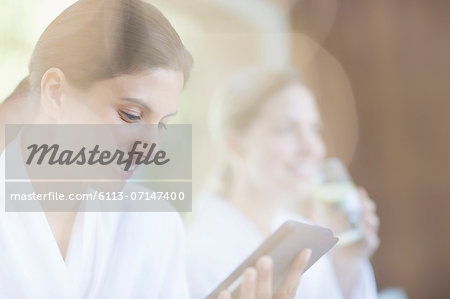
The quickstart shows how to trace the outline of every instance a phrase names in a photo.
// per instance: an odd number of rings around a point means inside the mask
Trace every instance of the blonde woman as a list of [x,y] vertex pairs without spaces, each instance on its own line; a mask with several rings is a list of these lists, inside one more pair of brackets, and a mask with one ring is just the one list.
[[[311,221],[283,209],[290,200],[307,199],[313,187],[315,170],[325,156],[326,150],[320,134],[321,120],[313,95],[303,83],[296,73],[290,70],[276,70],[264,68],[254,68],[238,72],[221,91],[214,104],[211,114],[212,134],[218,146],[217,153],[222,155],[219,170],[213,177],[213,183],[205,189],[199,199],[196,218],[189,230],[187,255],[190,286],[193,297],[200,298],[209,292],[252,252],[272,232],[285,221],[291,219],[307,222]],[[333,258],[327,256],[318,261],[304,276],[299,291],[299,298],[376,298],[376,287],[369,259],[378,244],[377,230],[378,221],[367,195],[361,194],[366,207],[365,214],[366,230],[364,238],[358,245],[335,250]]]

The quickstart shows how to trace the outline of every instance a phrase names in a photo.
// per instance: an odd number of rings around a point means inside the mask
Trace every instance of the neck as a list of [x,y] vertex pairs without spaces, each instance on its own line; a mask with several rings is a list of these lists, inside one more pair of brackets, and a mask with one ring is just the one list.
[[271,230],[271,222],[277,211],[281,205],[279,195],[273,194],[263,189],[258,185],[253,183],[247,178],[240,176],[234,176],[235,180],[230,185],[228,189],[229,191],[229,200],[232,205],[244,213],[255,225],[264,236],[270,234]]

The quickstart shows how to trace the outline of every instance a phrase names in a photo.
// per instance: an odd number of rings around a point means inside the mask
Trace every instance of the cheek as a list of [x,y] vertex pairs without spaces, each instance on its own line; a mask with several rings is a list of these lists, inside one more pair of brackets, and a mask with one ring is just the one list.
[[92,123],[97,117],[90,107],[84,104],[76,99],[72,99],[65,102],[62,109],[62,123],[77,123],[81,124],[86,123]]
[[286,137],[274,137],[269,139],[267,145],[267,153],[271,158],[274,164],[283,164],[283,165],[287,163],[296,157],[297,150],[297,146],[296,142],[292,138]]
[[323,160],[326,157],[327,153],[326,145],[321,137],[317,137],[316,141],[315,150],[314,152],[316,160],[319,161]]
[[285,167],[295,156],[295,146],[288,140],[270,137],[270,138],[261,139],[253,144],[251,150],[247,152],[247,165],[253,169],[257,175],[268,177],[274,175],[278,176]]

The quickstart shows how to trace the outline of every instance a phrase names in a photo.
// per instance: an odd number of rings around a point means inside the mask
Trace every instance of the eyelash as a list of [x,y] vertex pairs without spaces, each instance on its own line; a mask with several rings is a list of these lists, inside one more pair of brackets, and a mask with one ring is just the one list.
[[[132,123],[141,120],[141,116],[134,115],[126,112],[122,110],[119,110],[119,115],[125,122]],[[158,126],[159,129],[163,129],[165,130],[167,129],[167,125],[163,123],[159,123]]]
[[123,120],[130,123],[131,122],[136,122],[142,119],[140,115],[139,116],[128,113],[122,110],[119,110],[119,115],[122,119]]

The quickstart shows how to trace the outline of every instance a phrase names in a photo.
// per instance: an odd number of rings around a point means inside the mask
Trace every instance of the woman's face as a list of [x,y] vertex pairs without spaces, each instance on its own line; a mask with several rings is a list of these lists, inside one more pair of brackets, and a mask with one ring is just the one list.
[[320,134],[321,124],[320,116],[313,96],[306,88],[299,84],[291,84],[271,97],[260,107],[260,111],[256,118],[242,136],[240,143],[245,170],[253,184],[260,187],[270,194],[283,195],[306,196],[314,182],[317,164],[323,159],[326,153],[326,149]]
[[[80,126],[77,136],[62,137],[63,142],[68,142],[76,146],[80,144],[99,145],[101,149],[110,149],[113,153],[117,150],[129,152],[136,141],[149,144],[157,142],[159,131],[177,112],[178,100],[184,84],[184,77],[182,72],[167,69],[157,68],[134,74],[127,74],[94,83],[88,90],[82,90],[75,87],[56,73],[49,76],[44,92],[43,103],[47,102],[46,114],[52,123],[61,124],[105,124],[122,126]],[[125,170],[116,165],[113,171],[101,169],[114,178],[128,179],[132,174],[137,164],[133,163],[130,169]],[[146,153],[149,148],[145,150],[139,146],[135,149]],[[98,172],[99,177],[104,177],[102,172]],[[57,101],[58,105],[47,103]]]

